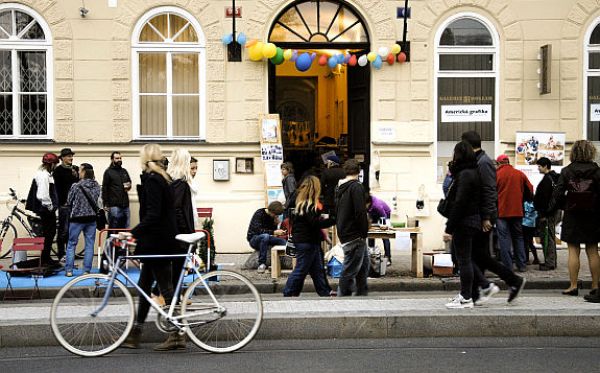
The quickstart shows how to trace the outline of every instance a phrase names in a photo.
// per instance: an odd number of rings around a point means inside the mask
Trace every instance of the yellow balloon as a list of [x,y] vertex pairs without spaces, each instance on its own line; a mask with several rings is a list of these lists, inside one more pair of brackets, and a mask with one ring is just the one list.
[[395,55],[397,55],[401,50],[401,46],[398,44],[394,44],[391,48],[391,53]]
[[283,54],[284,60],[289,61],[292,57],[293,53],[291,49],[286,49]]
[[369,52],[367,56],[368,61],[371,62],[375,61],[377,57],[377,53],[373,52]]
[[263,53],[262,51],[263,47],[263,43],[261,42],[257,42],[253,47],[249,48],[249,58],[253,61],[261,61],[263,58]]
[[277,48],[275,44],[271,43],[267,43],[263,45],[262,49],[262,53],[264,57],[269,59],[273,57],[277,54]]

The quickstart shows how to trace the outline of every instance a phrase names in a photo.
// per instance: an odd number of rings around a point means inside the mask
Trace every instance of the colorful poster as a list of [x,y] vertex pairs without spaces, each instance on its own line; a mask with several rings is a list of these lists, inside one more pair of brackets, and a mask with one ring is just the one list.
[[552,169],[558,173],[564,165],[565,149],[565,145],[566,137],[564,132],[516,132],[515,155],[515,167],[525,173],[531,182],[535,187],[544,176],[540,174],[536,163],[540,158],[545,157],[551,161]]
[[492,105],[487,104],[481,105],[441,105],[441,122],[444,123],[473,122],[492,122]]

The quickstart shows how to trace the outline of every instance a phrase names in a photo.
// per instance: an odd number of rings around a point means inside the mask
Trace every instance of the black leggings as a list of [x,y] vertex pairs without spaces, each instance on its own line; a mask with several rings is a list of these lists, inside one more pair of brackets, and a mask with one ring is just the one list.
[[[170,305],[173,297],[173,289],[172,278],[171,261],[166,258],[161,259],[151,259],[144,261],[142,267],[138,284],[143,291],[147,294],[149,294],[155,281],[157,282],[160,292],[163,296],[167,305]],[[139,301],[137,317],[137,323],[141,324],[145,322],[150,308],[150,304],[143,295],[139,295]]]
[[54,212],[46,211],[38,213],[41,218],[42,232],[44,239],[44,247],[41,254],[41,259],[44,264],[51,262],[51,251],[54,238],[57,229],[56,224],[56,215]]

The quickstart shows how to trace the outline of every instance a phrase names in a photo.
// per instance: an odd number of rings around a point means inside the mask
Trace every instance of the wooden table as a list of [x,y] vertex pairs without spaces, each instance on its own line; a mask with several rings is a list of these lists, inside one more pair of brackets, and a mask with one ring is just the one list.
[[423,278],[423,260],[422,237],[422,233],[419,227],[414,228],[389,228],[386,230],[382,230],[378,228],[371,228],[368,233],[368,238],[377,239],[389,239],[394,240],[396,236],[396,232],[409,232],[412,243],[411,248],[411,273],[418,278]]

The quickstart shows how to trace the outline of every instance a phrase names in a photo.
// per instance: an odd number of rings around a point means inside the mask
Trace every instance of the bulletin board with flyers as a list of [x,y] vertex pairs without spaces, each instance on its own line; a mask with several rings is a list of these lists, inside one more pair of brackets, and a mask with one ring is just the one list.
[[284,159],[281,132],[281,122],[278,114],[266,114],[259,117],[261,159],[263,162],[265,173],[265,195],[266,205],[274,201],[279,201],[283,203],[285,199],[282,186],[282,178],[280,166]]

